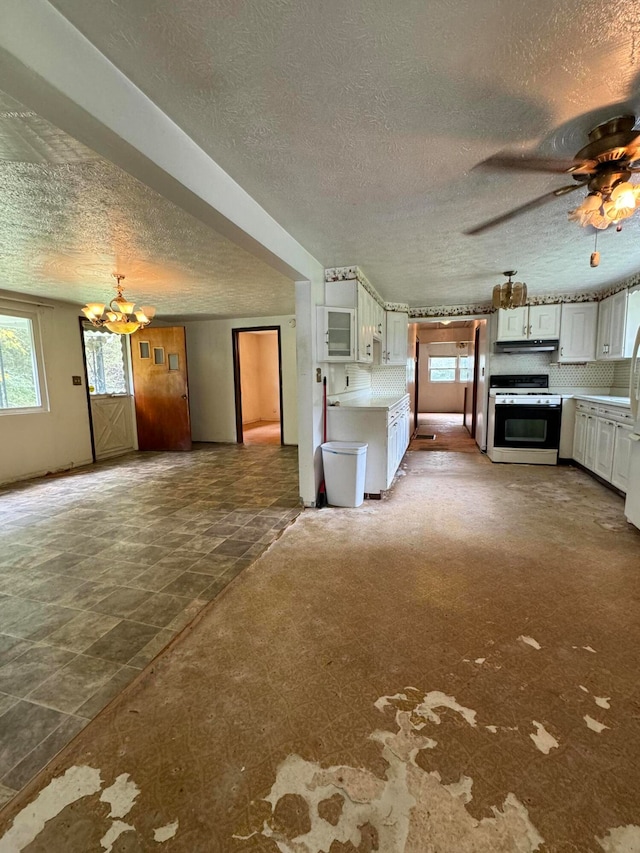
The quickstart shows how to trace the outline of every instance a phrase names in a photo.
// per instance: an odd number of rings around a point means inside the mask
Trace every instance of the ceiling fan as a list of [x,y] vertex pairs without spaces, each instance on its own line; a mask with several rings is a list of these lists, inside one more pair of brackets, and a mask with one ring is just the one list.
[[640,199],[640,185],[630,184],[629,179],[633,173],[640,171],[640,130],[635,129],[636,117],[628,114],[615,117],[597,126],[588,134],[589,143],[577,152],[573,160],[557,159],[505,153],[496,154],[474,167],[535,171],[570,175],[575,183],[560,187],[510,211],[466,231],[467,236],[480,234],[555,198],[563,196],[583,187],[588,189],[588,194],[580,205],[569,213],[569,219],[583,225],[603,229],[633,214]]

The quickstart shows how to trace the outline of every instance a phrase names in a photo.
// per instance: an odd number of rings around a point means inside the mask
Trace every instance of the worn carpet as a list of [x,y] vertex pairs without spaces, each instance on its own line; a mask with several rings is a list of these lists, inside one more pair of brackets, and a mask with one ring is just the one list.
[[624,522],[622,500],[580,471],[569,467],[493,465],[480,454],[408,453],[396,486],[385,500],[351,510],[306,511],[259,560],[238,576],[183,634],[2,813],[0,852],[59,853],[98,851],[345,853],[626,853],[640,849],[640,687],[637,676],[640,660],[640,533]]

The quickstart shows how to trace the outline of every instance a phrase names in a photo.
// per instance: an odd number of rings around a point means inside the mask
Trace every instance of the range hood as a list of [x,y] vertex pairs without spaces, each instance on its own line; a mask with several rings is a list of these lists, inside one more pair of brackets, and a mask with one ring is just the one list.
[[550,352],[558,349],[558,340],[529,339],[520,341],[503,341],[495,343],[495,353],[501,353],[543,352]]

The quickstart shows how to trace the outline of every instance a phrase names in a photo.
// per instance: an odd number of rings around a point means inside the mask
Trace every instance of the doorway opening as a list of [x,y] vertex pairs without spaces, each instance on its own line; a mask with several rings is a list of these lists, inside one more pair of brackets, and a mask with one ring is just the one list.
[[486,320],[465,319],[424,322],[418,326],[416,336],[416,430],[411,448],[417,450],[442,450],[472,452],[483,446],[480,425],[484,422],[481,411],[483,404],[484,362],[480,360],[484,350],[481,332],[486,325]]
[[100,461],[132,451],[136,448],[130,355],[127,338],[110,332],[104,328],[96,328],[84,320],[80,320],[85,372],[85,387],[87,391],[90,431],[94,461]]
[[284,444],[282,393],[282,375],[280,327],[255,327],[233,330],[233,344],[237,443],[241,444],[254,445]]

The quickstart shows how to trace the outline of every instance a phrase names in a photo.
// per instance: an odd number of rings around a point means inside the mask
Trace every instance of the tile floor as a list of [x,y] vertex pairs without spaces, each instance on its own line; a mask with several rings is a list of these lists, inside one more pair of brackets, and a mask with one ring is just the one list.
[[200,444],[189,454],[133,454],[63,475],[43,478],[0,488],[0,806],[25,784],[116,695],[120,692],[193,617],[245,567],[255,560],[299,513],[296,448]]

